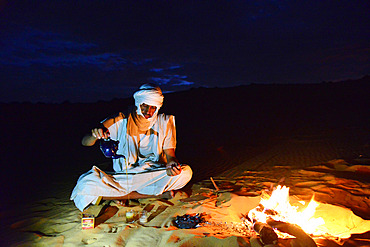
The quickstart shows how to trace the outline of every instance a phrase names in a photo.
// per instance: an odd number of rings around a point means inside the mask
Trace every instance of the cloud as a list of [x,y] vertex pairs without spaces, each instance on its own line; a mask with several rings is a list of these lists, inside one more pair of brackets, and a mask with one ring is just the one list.
[[178,69],[184,66],[176,65],[172,65],[167,67],[161,68],[154,68],[150,69],[150,71],[155,72],[162,72],[167,70],[171,70]]
[[185,80],[188,77],[184,75],[172,74],[163,74],[163,75],[155,77],[151,77],[149,80],[161,86],[161,85],[174,86],[189,86],[194,84],[194,82],[192,82]]
[[165,58],[156,55],[149,51],[141,50],[128,50],[108,51],[93,42],[86,42],[67,35],[54,32],[47,32],[29,27],[11,31],[1,38],[0,57],[1,76],[8,89],[9,94],[0,94],[1,101],[16,100],[20,101],[25,100],[48,102],[60,102],[64,98],[73,101],[92,101],[104,98],[115,97],[128,97],[141,83],[150,82],[155,82],[166,90],[181,86],[185,87],[194,84],[186,79],[182,64],[169,62]]
[[10,36],[2,42],[3,44],[0,51],[2,55],[0,58],[0,64],[8,66],[29,67],[33,65],[42,65],[50,67],[68,67],[91,66],[95,66],[104,70],[109,70],[113,68],[118,68],[127,63],[127,60],[123,58],[118,54],[104,52],[100,52],[97,45],[93,43],[74,41],[76,40],[70,40],[60,34],[51,32],[43,32],[43,31],[31,28],[24,28],[23,30]]
[[183,80],[180,80],[176,83],[172,84],[172,86],[189,86],[194,84],[194,82],[187,81]]

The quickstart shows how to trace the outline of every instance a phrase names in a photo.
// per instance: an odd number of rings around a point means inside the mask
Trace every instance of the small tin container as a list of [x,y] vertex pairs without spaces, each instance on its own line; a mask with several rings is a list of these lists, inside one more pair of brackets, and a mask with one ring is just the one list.
[[93,229],[95,226],[95,217],[93,215],[87,214],[83,214],[82,217],[81,221],[82,229],[84,230],[89,229]]

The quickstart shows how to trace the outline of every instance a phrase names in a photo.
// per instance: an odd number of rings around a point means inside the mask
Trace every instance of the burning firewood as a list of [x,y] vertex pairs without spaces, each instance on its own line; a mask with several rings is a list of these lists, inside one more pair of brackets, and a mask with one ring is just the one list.
[[273,231],[272,227],[267,224],[262,223],[258,222],[255,222],[253,226],[253,228],[260,236],[261,240],[265,245],[268,244],[276,244],[278,240],[278,237],[274,230]]
[[302,230],[299,226],[292,224],[284,222],[278,221],[276,221],[272,219],[267,219],[267,224],[274,228],[275,228],[280,231],[283,232],[287,233],[296,237],[297,238],[292,241],[293,242],[293,246],[298,247],[317,247],[317,246],[314,240]]

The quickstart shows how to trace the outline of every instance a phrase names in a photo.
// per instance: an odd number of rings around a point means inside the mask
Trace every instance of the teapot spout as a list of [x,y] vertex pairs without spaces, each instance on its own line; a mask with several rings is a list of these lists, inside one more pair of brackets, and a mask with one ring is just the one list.
[[112,159],[125,158],[125,156],[123,155],[117,154],[111,157]]

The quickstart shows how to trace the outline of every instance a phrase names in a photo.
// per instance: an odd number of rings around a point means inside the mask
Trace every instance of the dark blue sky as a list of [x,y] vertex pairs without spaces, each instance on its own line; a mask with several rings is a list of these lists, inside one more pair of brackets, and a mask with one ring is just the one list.
[[133,91],[143,82],[156,82],[166,91],[184,90],[193,87],[223,87],[254,83],[314,83],[362,77],[370,72],[370,34],[369,1],[292,1],[174,1],[118,1],[100,0],[70,1],[66,0],[26,1],[0,1],[0,75],[1,85],[0,102],[24,101],[39,102],[91,102],[131,96]]

